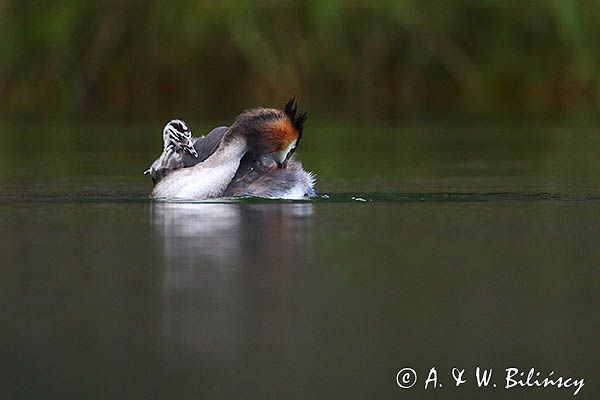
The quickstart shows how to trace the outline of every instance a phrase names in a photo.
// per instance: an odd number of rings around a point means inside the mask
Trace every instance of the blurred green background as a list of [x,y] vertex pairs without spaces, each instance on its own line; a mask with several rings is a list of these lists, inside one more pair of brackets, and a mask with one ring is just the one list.
[[[275,398],[309,399],[360,398],[568,398],[572,392],[525,388],[512,392],[480,390],[473,385],[451,391],[450,367],[531,368],[587,379],[579,398],[599,398],[596,386],[600,248],[600,139],[597,114],[600,107],[600,1],[385,0],[377,1],[172,1],[0,0],[0,280],[6,303],[0,353],[0,399]],[[244,107],[281,106],[293,94],[310,115],[297,156],[317,177],[317,200],[298,204],[240,202],[196,204],[150,202],[151,180],[142,173],[162,151],[162,125],[176,115],[187,120],[197,136],[220,124],[228,124]],[[438,366],[445,391],[400,391],[393,378],[401,367],[414,367],[421,372]]]
[[179,115],[195,120],[230,118],[246,106],[278,105],[294,94],[317,118],[339,120],[398,121],[430,118],[453,119],[517,119],[521,120],[594,119],[600,106],[600,2],[595,0],[501,1],[486,0],[415,1],[217,1],[173,0],[168,2],[60,0],[56,1],[6,0],[0,2],[0,110],[3,118],[103,119],[107,118],[148,121]]

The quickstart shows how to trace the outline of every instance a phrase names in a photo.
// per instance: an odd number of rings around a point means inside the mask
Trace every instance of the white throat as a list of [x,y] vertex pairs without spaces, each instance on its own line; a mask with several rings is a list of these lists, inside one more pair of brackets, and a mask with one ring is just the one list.
[[289,153],[296,145],[296,141],[292,142],[288,147],[283,150],[278,152],[274,152],[272,156],[275,161],[279,163],[281,163],[285,161],[286,160]]

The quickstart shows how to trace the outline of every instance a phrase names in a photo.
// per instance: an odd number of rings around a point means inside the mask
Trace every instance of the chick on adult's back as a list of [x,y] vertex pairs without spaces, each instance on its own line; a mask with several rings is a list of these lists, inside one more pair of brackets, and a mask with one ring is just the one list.
[[[291,157],[297,147],[303,131],[303,125],[306,119],[306,113],[298,113],[295,100],[291,99],[283,110],[261,108],[248,110],[239,115],[230,128],[220,127],[218,141],[213,140],[208,151],[213,151],[203,161],[204,153],[197,145],[199,155],[196,160],[187,158],[191,166],[172,171],[156,184],[152,194],[154,198],[199,199],[226,196],[257,196],[273,198],[299,198],[313,195],[314,176],[303,170],[301,165]],[[212,131],[205,139],[216,136]]]

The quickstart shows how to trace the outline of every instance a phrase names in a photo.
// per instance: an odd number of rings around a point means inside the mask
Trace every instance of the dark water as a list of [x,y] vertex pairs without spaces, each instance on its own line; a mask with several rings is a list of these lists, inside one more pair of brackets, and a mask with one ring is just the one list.
[[[0,130],[0,279],[3,295],[0,394],[6,399],[123,398],[203,399],[208,398],[256,399],[271,398],[487,398],[526,399],[571,398],[575,389],[504,388],[505,368],[516,367],[527,373],[533,366],[543,380],[549,373],[586,380],[577,398],[598,397],[598,368],[600,232],[600,140],[593,129],[557,127],[470,128],[435,126],[373,129],[325,126],[308,132],[299,156],[319,177],[319,199],[303,202],[248,200],[205,203],[155,203],[146,199],[150,186],[141,173],[158,150],[161,135],[145,133],[158,127],[120,126],[2,126]],[[404,367],[414,367],[420,379],[412,389],[401,390],[396,383],[396,373]],[[496,388],[476,388],[475,367],[492,368]],[[442,388],[423,390],[427,372],[435,365]],[[465,368],[466,384],[454,388],[451,367]]]

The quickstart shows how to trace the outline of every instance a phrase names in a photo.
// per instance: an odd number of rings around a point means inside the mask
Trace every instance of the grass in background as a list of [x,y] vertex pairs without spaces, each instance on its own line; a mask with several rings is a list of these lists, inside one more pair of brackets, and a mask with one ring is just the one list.
[[251,105],[279,105],[292,93],[320,117],[343,119],[394,120],[426,116],[546,119],[568,117],[594,117],[600,105],[600,42],[600,1],[439,1],[277,1],[106,1],[60,0],[48,3],[13,0],[0,1],[0,105],[3,116],[126,117],[145,120],[183,114],[188,118],[223,118]]

